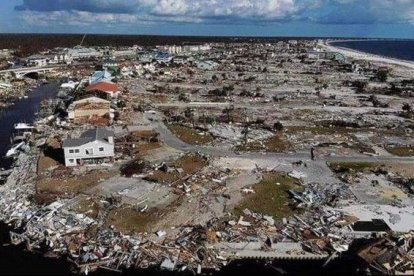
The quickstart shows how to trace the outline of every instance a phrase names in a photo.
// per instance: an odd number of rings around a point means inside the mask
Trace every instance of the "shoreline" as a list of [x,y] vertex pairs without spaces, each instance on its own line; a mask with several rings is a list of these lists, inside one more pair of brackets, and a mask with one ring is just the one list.
[[[340,53],[349,58],[368,61],[372,62],[405,67],[410,69],[414,69],[414,62],[406,60],[398,59],[390,57],[373,54],[356,50],[350,48],[334,46],[330,43],[339,42],[337,41],[324,41],[321,46],[328,51]],[[360,40],[355,40],[358,41]]]

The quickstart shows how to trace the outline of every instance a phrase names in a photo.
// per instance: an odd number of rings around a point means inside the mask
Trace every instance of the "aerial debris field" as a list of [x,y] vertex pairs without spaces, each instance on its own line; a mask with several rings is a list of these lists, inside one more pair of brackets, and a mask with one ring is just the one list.
[[[371,271],[388,274],[413,273],[414,187],[414,91],[413,68],[347,57],[320,40],[293,40],[274,43],[216,43],[188,46],[161,46],[155,49],[143,48],[94,49],[89,59],[80,59],[55,70],[53,78],[67,77],[55,101],[43,104],[27,144],[31,148],[19,153],[6,183],[0,187],[0,219],[19,230],[10,233],[13,244],[25,243],[30,250],[46,249],[56,256],[68,256],[77,271],[85,273],[101,268],[118,271],[130,268],[158,267],[163,270],[201,273],[208,269],[218,270],[235,260],[257,258],[268,260],[325,260],[326,264],[348,252],[356,240],[367,240],[354,253]],[[100,51],[112,53],[114,60],[98,55]],[[96,64],[102,64],[102,70],[96,70]],[[119,54],[128,52],[128,58]]]

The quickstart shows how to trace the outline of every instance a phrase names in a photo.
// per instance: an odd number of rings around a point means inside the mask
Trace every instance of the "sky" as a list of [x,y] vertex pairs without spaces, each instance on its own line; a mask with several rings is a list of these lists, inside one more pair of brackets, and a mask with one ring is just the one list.
[[117,34],[190,35],[225,36],[281,36],[356,37],[414,38],[414,0],[0,0],[0,33],[94,33]]

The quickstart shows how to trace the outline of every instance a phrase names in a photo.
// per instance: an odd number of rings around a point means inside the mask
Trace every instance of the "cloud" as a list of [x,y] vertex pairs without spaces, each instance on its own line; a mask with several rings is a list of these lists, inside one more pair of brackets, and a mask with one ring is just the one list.
[[15,10],[24,11],[48,12],[57,11],[71,11],[69,10],[82,11],[96,13],[131,13],[135,12],[136,4],[141,1],[129,0],[104,0],[100,1],[96,0],[24,0],[23,4],[15,6]]
[[364,24],[387,23],[414,23],[414,0],[23,0],[22,4],[15,7],[26,21],[37,23],[55,20],[72,24],[91,24],[95,22],[117,24],[131,24],[147,22],[181,22],[230,23],[234,24],[253,23],[300,21],[327,24]]
[[312,18],[312,20],[320,23],[331,24],[368,24],[383,23],[387,24],[392,23],[414,23],[414,0],[365,0],[361,1],[357,0],[320,0],[319,8]]
[[298,7],[295,3],[295,0],[228,0],[224,1],[220,0],[24,0],[22,4],[15,7],[15,10],[22,11],[47,12],[64,11],[77,11],[95,13],[102,13],[125,14],[144,15],[174,18],[172,17],[191,18],[205,20],[221,20],[226,17],[254,20],[282,20],[296,13]]

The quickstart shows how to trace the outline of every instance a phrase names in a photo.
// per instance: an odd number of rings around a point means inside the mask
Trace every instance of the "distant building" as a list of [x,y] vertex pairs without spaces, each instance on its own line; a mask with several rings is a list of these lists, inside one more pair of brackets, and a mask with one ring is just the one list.
[[69,59],[74,60],[88,59],[95,58],[99,58],[103,57],[103,53],[96,50],[92,48],[87,48],[80,46],[75,46],[74,48],[70,49],[67,50],[67,55]]
[[138,53],[138,60],[143,63],[148,63],[152,62],[153,59],[155,59],[155,54],[154,52],[142,51]]
[[110,59],[105,59],[103,62],[103,68],[105,69],[118,67],[118,62],[116,60]]
[[211,50],[211,46],[208,44],[188,44],[190,45],[185,45],[181,48],[183,48],[183,52],[198,52],[209,51]]
[[182,46],[179,46],[173,45],[171,46],[157,46],[157,49],[164,52],[168,52],[170,55],[174,55],[182,53],[183,49]]
[[115,49],[108,49],[103,50],[103,57],[107,59],[127,58],[135,58],[137,55],[137,51],[138,47],[136,46],[132,47],[130,47]]
[[27,63],[29,66],[33,66],[40,67],[47,66],[48,64],[48,57],[47,57],[43,55],[32,55],[27,58]]
[[160,62],[170,62],[172,58],[169,53],[165,52],[157,52],[155,56],[155,59]]
[[307,54],[307,58],[309,59],[316,60],[321,58],[322,56],[320,52],[319,52],[311,51],[313,52],[308,52]]
[[64,151],[65,166],[69,167],[87,164],[97,164],[105,162],[113,162],[114,158],[114,132],[103,128],[95,128],[97,129],[92,129],[85,132],[78,138],[74,139],[67,139],[63,142],[62,147]]
[[13,50],[7,49],[0,49],[0,58],[8,58],[12,56],[13,54]]
[[206,60],[202,61],[197,61],[196,64],[197,68],[204,70],[212,70],[216,68],[219,64],[216,62],[209,60]]
[[312,51],[307,53],[307,57],[308,59],[319,60],[317,59],[333,60],[343,62],[346,60],[345,56],[342,54],[338,52],[328,52],[316,51]]
[[112,56],[116,58],[135,58],[137,55],[137,49],[135,48],[130,48],[128,49],[122,49],[113,51]]
[[64,54],[49,54],[45,55],[32,55],[26,58],[28,66],[32,66],[41,67],[46,66],[52,64],[57,64],[70,63],[70,60],[68,55]]
[[46,55],[49,64],[58,64],[71,63],[71,60],[70,60],[68,55],[66,54],[49,54],[47,55]]
[[174,56],[173,60],[175,62],[173,63],[180,64],[185,64],[187,60],[187,57],[185,56]]

